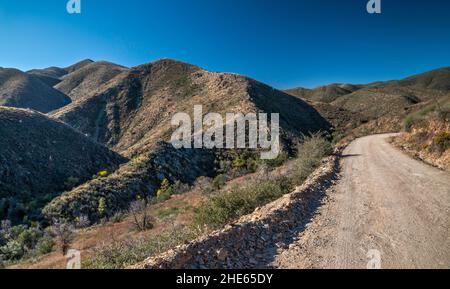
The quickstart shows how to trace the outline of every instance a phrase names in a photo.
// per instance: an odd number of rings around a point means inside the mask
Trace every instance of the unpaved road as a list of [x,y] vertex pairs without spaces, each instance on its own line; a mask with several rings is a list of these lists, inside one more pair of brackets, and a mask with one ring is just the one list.
[[272,266],[279,268],[367,268],[368,261],[373,260],[372,264],[377,264],[378,255],[367,256],[370,250],[378,250],[381,254],[381,268],[450,268],[450,174],[439,170],[411,158],[389,144],[386,139],[392,135],[375,135],[356,140],[345,150],[342,162],[342,177],[328,194],[313,220],[303,232],[299,233],[298,240],[287,249],[278,253],[272,261]]

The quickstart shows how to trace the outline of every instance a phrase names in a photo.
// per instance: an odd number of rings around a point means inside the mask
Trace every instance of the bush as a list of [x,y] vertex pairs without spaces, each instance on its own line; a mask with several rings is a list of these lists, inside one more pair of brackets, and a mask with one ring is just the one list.
[[294,185],[304,181],[320,164],[322,159],[333,152],[331,144],[327,141],[319,136],[314,136],[307,139],[300,145],[297,159],[295,169],[288,178],[285,176],[272,179],[268,178],[254,180],[244,187],[234,187],[228,192],[214,196],[200,205],[196,210],[195,217],[195,221],[197,225],[202,226],[206,225],[215,228],[219,227],[246,214],[253,212],[258,207],[264,205],[288,193],[293,189]]
[[157,192],[156,197],[158,202],[162,202],[167,200],[170,199],[171,195],[170,187],[170,182],[166,179],[165,178],[162,182],[160,187]]
[[108,176],[109,176],[109,172],[105,170],[104,171],[100,171],[98,174],[99,177],[104,178]]
[[74,227],[69,224],[65,223],[55,222],[51,229],[52,234],[53,234],[58,242],[59,248],[62,254],[65,255],[69,249],[69,247],[75,235],[74,232]]
[[103,217],[106,211],[107,207],[106,203],[106,199],[105,197],[101,197],[98,202],[97,212],[100,217]]
[[2,258],[0,259],[7,260],[17,260],[23,257],[25,253],[24,249],[22,245],[19,241],[15,240],[12,240],[0,247],[0,256],[2,256]]
[[147,258],[164,252],[171,248],[175,247],[193,239],[196,237],[196,233],[188,228],[184,227],[177,227],[164,233],[148,237],[144,237],[137,239],[117,242],[95,249],[92,258],[88,260],[83,264],[83,268],[92,269],[122,269],[139,262],[143,261]]
[[47,253],[48,249],[43,250],[44,242],[47,248],[52,240],[48,234],[37,225],[34,225],[30,227],[24,225],[20,225],[12,227],[10,221],[2,221],[0,229],[0,258],[3,262],[14,261],[28,257],[39,255]]
[[207,177],[202,176],[198,178],[197,177],[196,183],[195,181],[194,187],[200,190],[200,192],[206,195],[212,193],[214,190],[211,179]]
[[38,255],[43,255],[48,254],[52,252],[55,244],[54,239],[49,236],[44,236],[44,237],[40,239],[36,246],[36,251]]
[[416,122],[416,118],[413,116],[411,115],[407,117],[404,121],[404,131],[406,132],[410,132]]
[[330,142],[321,137],[317,135],[315,135],[310,138],[305,139],[303,143],[298,146],[298,153],[297,158],[295,162],[295,170],[293,174],[294,179],[296,183],[300,183],[304,181],[320,164],[323,158],[333,153],[333,148]]
[[171,195],[178,195],[183,194],[191,190],[191,187],[187,184],[182,183],[181,181],[177,181],[171,186],[169,190]]
[[450,148],[450,132],[446,131],[445,131],[437,134],[434,138],[434,142],[436,145],[439,151],[439,152],[443,153],[444,152]]
[[241,216],[252,212],[255,208],[278,198],[284,194],[288,193],[293,187],[291,181],[286,177],[281,177],[274,180],[270,180],[260,183],[252,183],[245,187],[235,187],[231,189],[231,191],[223,194],[214,196],[210,199],[206,201],[196,209],[195,221],[199,226],[208,225],[214,227],[219,227]]
[[91,223],[88,216],[86,215],[81,215],[75,219],[75,223],[76,227],[81,229],[89,227]]
[[224,187],[228,179],[226,175],[222,174],[220,174],[214,178],[212,182],[212,186],[215,190],[219,190]]
[[130,208],[129,210],[133,217],[134,223],[134,227],[139,231],[143,231],[148,230],[153,228],[155,220],[150,216],[149,216],[147,211],[148,205],[148,201],[145,199],[140,199],[136,201],[135,201],[130,204]]
[[264,160],[263,163],[267,165],[270,168],[274,168],[282,166],[289,158],[289,156],[286,152],[282,151],[278,156],[278,157],[274,159]]

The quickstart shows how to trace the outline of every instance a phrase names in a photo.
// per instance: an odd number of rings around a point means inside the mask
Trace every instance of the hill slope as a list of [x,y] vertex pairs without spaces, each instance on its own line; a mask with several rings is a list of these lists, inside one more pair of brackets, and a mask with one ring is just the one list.
[[28,74],[33,75],[40,79],[44,82],[53,87],[60,82],[62,77],[77,70],[82,68],[87,65],[88,65],[94,62],[89,59],[84,60],[69,66],[64,68],[56,67],[50,67],[42,69],[34,69],[27,71]]
[[[102,61],[98,62],[93,62],[86,64],[70,73],[63,76],[60,82],[54,87],[69,96],[73,100],[92,95],[96,90],[96,89],[121,73],[127,70],[126,68],[109,62]],[[70,72],[70,69],[66,70]]]
[[213,150],[174,150],[168,142],[174,129],[171,125],[171,117],[179,112],[193,113],[194,105],[203,105],[203,113],[216,112],[223,115],[227,112],[244,114],[252,112],[280,113],[280,122],[283,145],[288,146],[293,144],[305,134],[328,130],[330,125],[319,113],[306,103],[294,97],[251,79],[239,75],[209,72],[195,66],[177,61],[166,59],[133,68],[113,79],[90,97],[79,99],[71,104],[51,114],[51,116],[67,123],[83,133],[132,159],[112,175],[105,178],[89,182],[56,199],[46,207],[45,214],[51,218],[72,218],[79,213],[79,207],[92,221],[101,218],[96,211],[96,204],[101,196],[106,198],[108,209],[106,213],[109,217],[119,210],[126,209],[130,201],[134,200],[137,194],[154,195],[164,178],[172,182],[180,180],[191,184],[198,176],[214,176],[219,154]]
[[65,122],[96,140],[128,156],[132,156],[150,150],[158,140],[168,141],[172,130],[170,123],[172,116],[178,112],[186,112],[192,114],[194,105],[203,105],[203,113],[214,112],[223,114],[227,112],[240,112],[245,113],[262,111],[269,113],[276,112],[280,113],[281,128],[286,135],[298,136],[302,133],[314,132],[328,129],[329,125],[315,110],[303,101],[251,79],[239,75],[220,73],[212,73],[192,65],[172,60],[165,59],[133,68],[117,77],[100,89],[91,97],[79,100],[53,113],[52,116]]
[[70,98],[57,90],[54,89],[37,77],[32,75],[27,74],[19,70],[14,69],[0,68],[0,105],[5,106],[21,108],[29,108],[46,113],[64,106],[70,103]]
[[302,87],[291,89],[286,90],[286,92],[292,95],[302,98],[307,99],[311,101],[328,103],[332,102],[342,96],[350,94],[362,88],[362,85],[341,84],[329,84],[331,85],[321,86],[314,89],[307,89]]
[[55,196],[72,187],[89,179],[95,174],[102,170],[113,168],[124,162],[124,158],[101,145],[93,142],[63,123],[53,120],[39,113],[27,110],[4,107],[0,107],[0,208],[0,219],[7,217],[11,220],[20,221],[28,213],[29,217],[39,213],[36,211]]

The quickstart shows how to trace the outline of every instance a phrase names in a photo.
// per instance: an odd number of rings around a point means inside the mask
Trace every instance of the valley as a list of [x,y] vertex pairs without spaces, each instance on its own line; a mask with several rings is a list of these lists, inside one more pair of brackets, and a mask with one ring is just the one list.
[[[282,91],[250,78],[230,73],[211,72],[194,65],[171,59],[163,59],[130,68],[105,61],[93,61],[88,59],[64,68],[53,67],[23,71],[0,68],[0,220],[4,220],[0,230],[0,262],[7,266],[32,268],[63,267],[65,258],[59,249],[61,239],[54,229],[62,224],[71,230],[70,246],[82,252],[85,266],[92,268],[120,268],[132,266],[184,243],[200,238],[204,238],[292,192],[309,178],[337,148],[354,145],[369,139],[377,139],[376,144],[368,143],[364,154],[372,157],[359,169],[353,166],[360,174],[371,165],[381,164],[373,174],[381,174],[389,171],[388,161],[407,164],[426,175],[439,175],[438,183],[446,184],[449,173],[430,170],[382,143],[374,134],[405,132],[392,139],[393,144],[410,154],[443,170],[448,170],[450,146],[449,125],[450,68],[442,68],[399,80],[366,84],[332,84],[314,89],[298,88]],[[186,119],[198,119],[192,108],[202,106],[201,117],[214,113],[222,119],[215,131],[215,135],[226,133],[226,115],[279,115],[280,149],[275,160],[260,158],[260,151],[243,146],[186,147],[177,149],[170,144],[174,130],[173,116],[182,111]],[[306,263],[295,263],[305,257],[293,247],[274,261],[276,266],[285,267],[288,263],[304,267],[311,266]],[[386,175],[372,181],[369,174],[358,184],[341,192],[347,198],[364,187],[377,188]],[[401,209],[416,218],[409,203],[402,199],[397,204],[403,208],[391,208],[387,203],[377,203],[377,208],[386,208],[386,215],[392,215]],[[444,207],[448,202],[444,185],[433,190]],[[408,180],[407,169],[398,165],[391,175]],[[433,220],[443,220],[446,208],[435,209]],[[190,124],[185,131],[185,142],[196,139]],[[235,138],[251,143],[249,132],[245,130]],[[392,236],[397,230],[394,224],[388,224],[390,231],[377,233]],[[389,202],[400,189],[393,186],[386,197]],[[343,153],[346,164],[360,152]],[[416,185],[407,192],[413,197],[421,194]],[[371,155],[380,147],[392,154],[381,159],[385,151]],[[378,190],[367,191],[367,198],[380,195]],[[328,207],[325,200],[323,206],[317,206],[310,214]],[[359,180],[360,176],[355,173],[343,179]],[[310,226],[322,226],[312,217]],[[447,265],[446,252],[439,264]],[[416,263],[419,268],[432,263]],[[343,267],[356,264],[347,260]],[[265,262],[256,259],[255,267]],[[220,259],[231,261],[223,253]],[[392,266],[403,265],[392,260]],[[434,226],[431,220],[425,227]],[[209,267],[205,260],[201,267]]]

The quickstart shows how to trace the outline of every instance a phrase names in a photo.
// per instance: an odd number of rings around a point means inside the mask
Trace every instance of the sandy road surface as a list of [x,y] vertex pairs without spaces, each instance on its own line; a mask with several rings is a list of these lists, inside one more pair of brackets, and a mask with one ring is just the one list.
[[356,140],[345,150],[342,162],[342,177],[330,191],[323,205],[319,208],[316,216],[303,232],[299,233],[297,240],[290,248],[280,252],[273,259],[272,266],[280,268],[366,268],[369,260],[377,261],[377,255],[368,256],[369,250],[378,250],[381,254],[381,268],[450,268],[450,174],[439,170],[411,158],[389,144],[386,139],[391,135],[375,135]]

